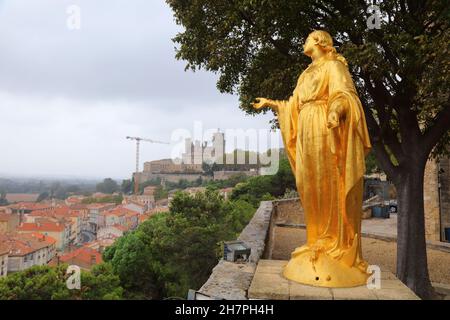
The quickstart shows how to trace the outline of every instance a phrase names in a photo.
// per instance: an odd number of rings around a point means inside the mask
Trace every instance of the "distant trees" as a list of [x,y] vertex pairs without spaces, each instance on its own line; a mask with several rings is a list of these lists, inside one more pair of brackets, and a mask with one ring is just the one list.
[[49,193],[45,191],[45,192],[40,193],[36,201],[39,202],[41,202],[45,200],[49,197],[50,194]]
[[121,195],[108,195],[110,196],[105,196],[100,198],[96,198],[90,197],[83,199],[82,202],[83,204],[102,203],[114,203],[117,205],[121,204],[123,200],[123,196]]
[[0,206],[3,206],[8,205],[8,201],[6,200],[6,196],[7,192],[4,190],[0,190]]
[[38,180],[30,178],[28,179],[19,178],[15,179],[6,179],[0,178],[0,189],[6,193],[35,193],[41,195],[41,200],[43,200],[45,195],[48,198],[64,199],[71,194],[90,194],[95,191],[95,182],[88,180],[77,180],[69,179],[57,181],[53,180]]
[[158,186],[155,191],[154,193],[154,197],[156,201],[159,200],[163,199],[167,199],[168,197],[168,191],[162,186]]
[[122,182],[121,187],[121,192],[125,194],[130,194],[132,192],[133,188],[133,184],[132,180],[128,179],[124,179]]
[[[139,192],[142,193],[146,187],[151,186],[160,186],[162,183],[162,179],[158,177],[144,182],[139,185]],[[135,186],[134,185],[134,178],[132,181],[132,186]],[[132,188],[131,190],[133,190],[133,187]]]
[[96,188],[97,192],[103,192],[101,193],[111,194],[115,192],[119,191],[119,187],[116,181],[110,178],[105,178],[102,183],[97,184]]
[[231,199],[234,200],[244,200],[250,203],[255,207],[259,206],[259,202],[262,200],[269,200],[276,198],[283,197],[287,189],[288,190],[296,190],[295,178],[293,175],[288,159],[283,155],[280,159],[278,171],[275,175],[260,176],[252,177],[243,182],[236,185],[232,192]]

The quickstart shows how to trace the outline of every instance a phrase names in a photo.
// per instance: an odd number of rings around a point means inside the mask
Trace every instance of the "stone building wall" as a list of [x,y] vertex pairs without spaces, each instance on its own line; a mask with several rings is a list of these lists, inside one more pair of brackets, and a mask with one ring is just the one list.
[[425,232],[427,240],[440,241],[440,218],[439,195],[438,168],[436,161],[432,160],[427,163],[425,170],[424,181],[424,198],[425,220]]
[[211,177],[200,174],[181,174],[183,173],[177,174],[159,173],[152,173],[143,172],[139,173],[139,182],[142,183],[160,178],[161,179],[167,182],[169,182],[178,183],[181,179],[186,180],[190,182],[193,182],[200,178],[204,180],[209,180],[212,178]]
[[445,228],[450,228],[450,157],[440,159],[439,166],[439,171],[440,199],[440,206],[442,233],[442,238],[444,241],[445,237],[444,232]]
[[425,171],[424,182],[424,196],[425,218],[425,231],[427,240],[438,241],[445,241],[445,229],[450,227],[450,157],[444,157],[439,159],[439,161],[432,160],[428,161]]

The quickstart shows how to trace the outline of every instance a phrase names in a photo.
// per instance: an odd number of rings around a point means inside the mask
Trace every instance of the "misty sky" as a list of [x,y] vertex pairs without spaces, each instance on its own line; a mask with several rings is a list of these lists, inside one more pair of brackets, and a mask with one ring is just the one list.
[[[170,9],[162,0],[0,0],[0,142],[2,153],[0,160],[0,175],[43,176],[107,177],[120,178],[129,177],[134,169],[135,145],[124,138],[129,135],[169,141],[174,130],[179,129],[193,130],[194,121],[201,120],[205,129],[216,128],[268,128],[271,115],[247,116],[239,109],[237,97],[220,94],[215,87],[216,75],[204,72],[184,72],[185,62],[175,60],[175,45],[171,40],[180,29],[175,23]],[[173,146],[143,144],[141,166],[144,161],[170,157]],[[81,10],[81,30],[71,30],[66,26],[69,15],[66,11],[70,5],[78,5]]]

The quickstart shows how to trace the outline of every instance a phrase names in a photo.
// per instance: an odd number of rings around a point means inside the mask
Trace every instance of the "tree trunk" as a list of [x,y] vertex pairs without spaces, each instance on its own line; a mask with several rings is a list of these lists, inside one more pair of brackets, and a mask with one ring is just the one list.
[[434,293],[430,282],[427,261],[425,230],[424,205],[424,173],[426,160],[415,163],[411,163],[405,171],[401,172],[397,183],[396,184],[398,199],[398,214],[397,267],[397,277],[419,296],[421,299],[433,299]]

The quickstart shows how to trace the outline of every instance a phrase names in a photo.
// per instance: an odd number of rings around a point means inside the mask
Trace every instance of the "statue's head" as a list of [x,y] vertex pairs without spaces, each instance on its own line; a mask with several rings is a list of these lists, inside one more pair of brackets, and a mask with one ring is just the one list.
[[304,47],[304,54],[308,56],[312,56],[317,50],[321,51],[324,53],[328,53],[332,51],[335,51],[333,45],[333,40],[331,36],[328,32],[321,30],[315,30],[309,34],[305,42]]
[[333,40],[331,36],[328,32],[321,30],[315,30],[309,34],[305,42],[304,47],[304,54],[310,57],[316,57],[325,55],[330,58],[336,59],[347,65],[347,61],[342,55],[338,54],[336,50],[333,45]]

